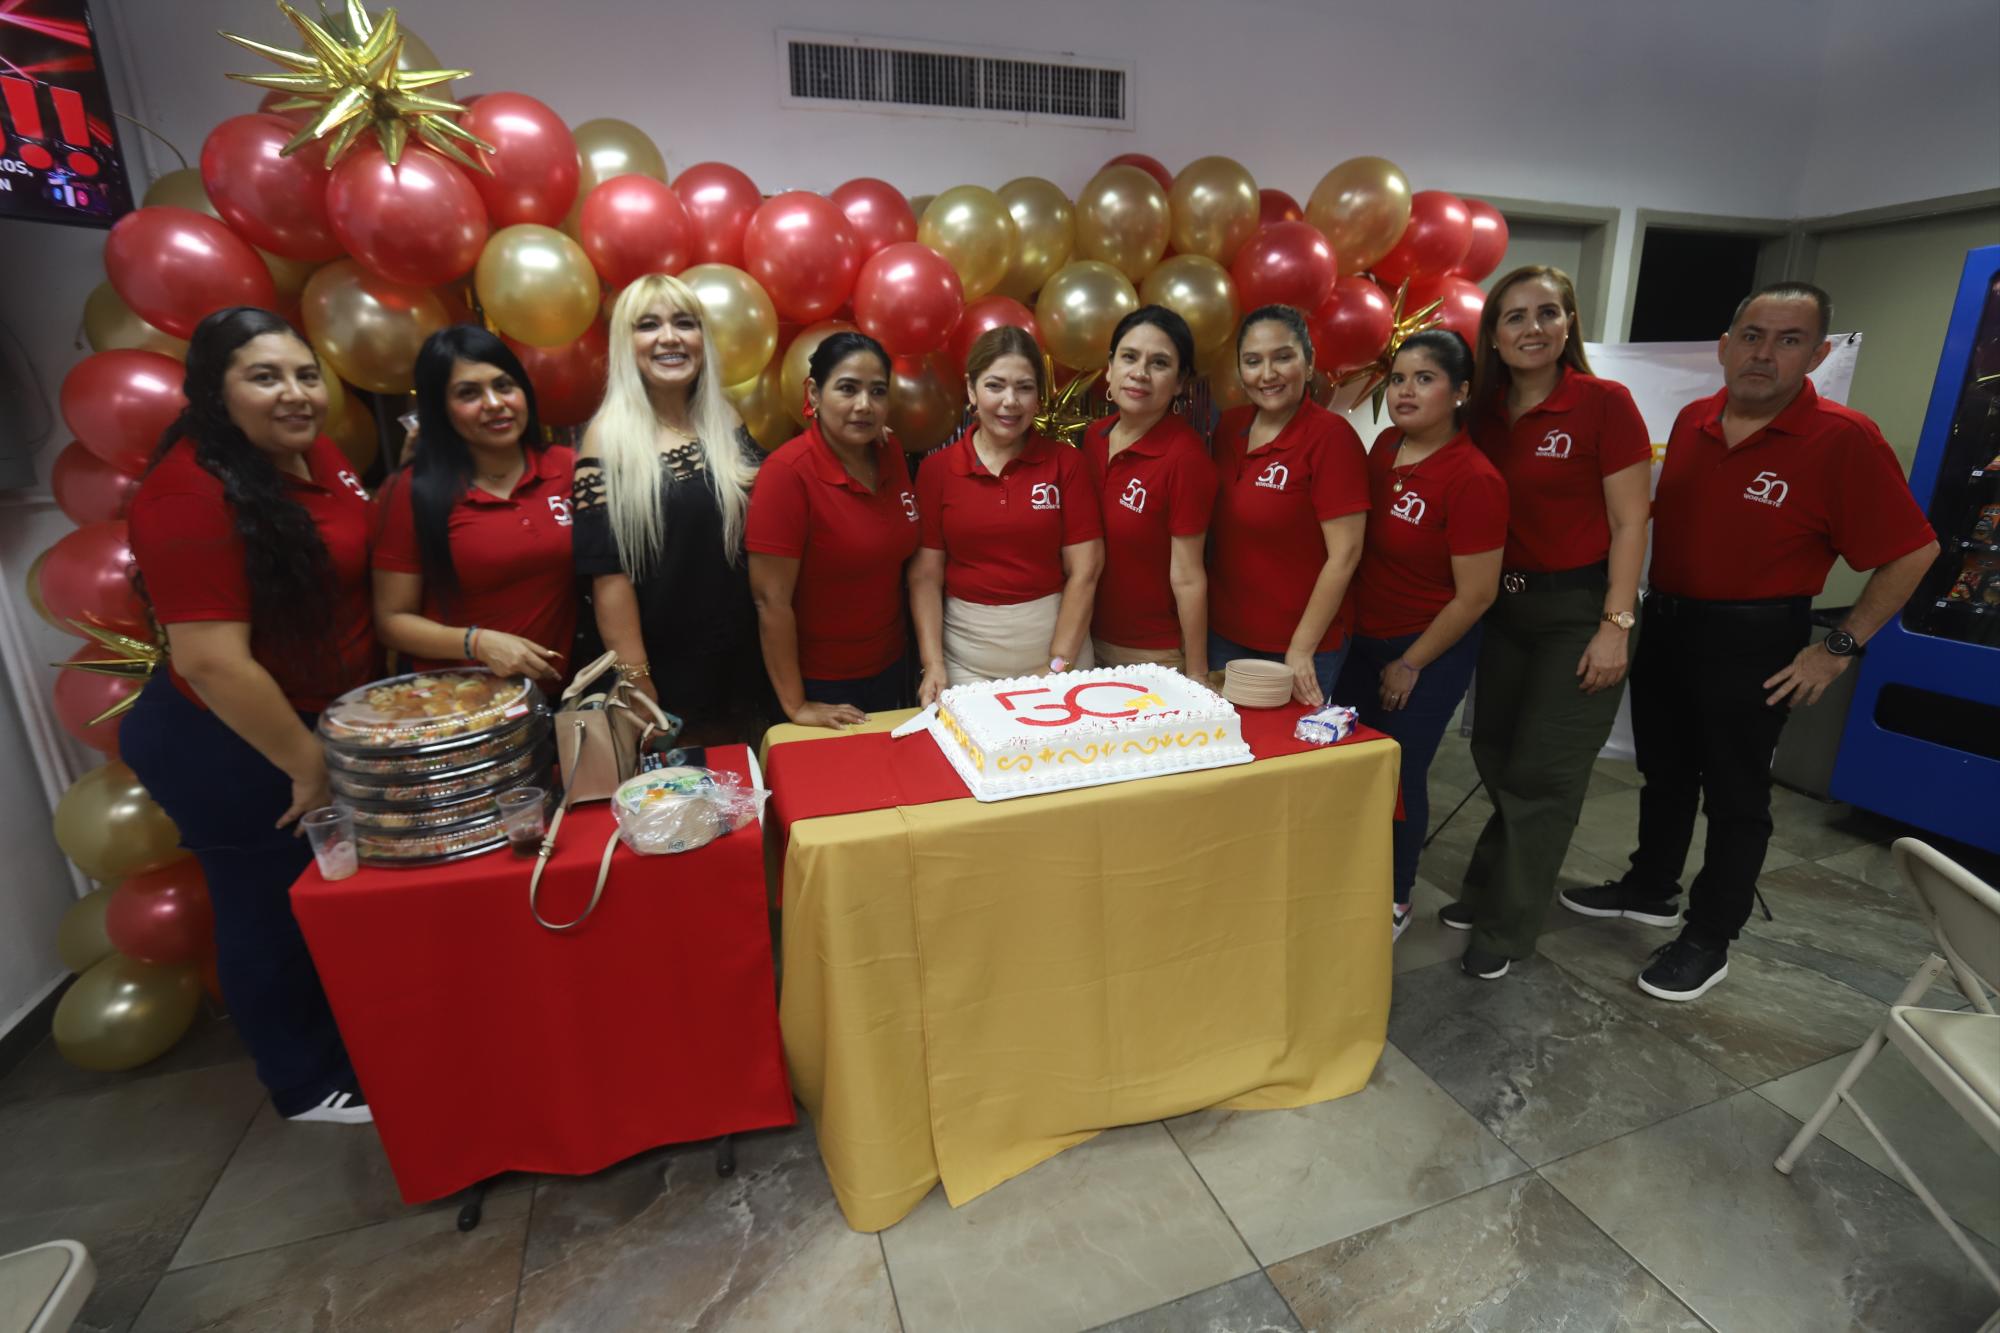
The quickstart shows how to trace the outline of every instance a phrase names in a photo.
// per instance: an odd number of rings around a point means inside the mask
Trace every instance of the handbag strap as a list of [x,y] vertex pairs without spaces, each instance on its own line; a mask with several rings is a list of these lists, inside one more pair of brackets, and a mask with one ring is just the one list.
[[566,797],[559,806],[537,854],[536,863],[531,875],[529,901],[531,913],[538,924],[552,932],[561,933],[581,925],[593,913],[605,890],[613,856],[618,843],[618,834],[615,829],[607,840],[601,858],[592,894],[581,914],[567,923],[552,923],[541,915],[538,903],[539,888],[545,868],[554,851],[558,832],[569,803]]
[[617,657],[615,650],[608,650],[598,658],[580,670],[561,696],[561,704],[566,707],[579,698],[591,684],[607,671],[615,668]]

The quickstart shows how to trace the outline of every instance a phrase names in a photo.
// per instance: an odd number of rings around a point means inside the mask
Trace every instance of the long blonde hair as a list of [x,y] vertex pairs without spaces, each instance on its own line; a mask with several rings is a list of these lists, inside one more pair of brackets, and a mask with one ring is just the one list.
[[718,375],[709,373],[714,353],[709,328],[696,292],[676,277],[651,273],[632,282],[619,295],[610,314],[607,387],[604,401],[586,429],[602,465],[610,521],[622,565],[635,579],[656,567],[665,550],[665,523],[661,487],[673,484],[671,471],[662,467],[656,441],[660,426],[630,345],[636,323],[649,308],[662,303],[677,312],[691,314],[702,327],[702,361],[689,393],[689,420],[700,442],[709,485],[721,510],[724,553],[730,564],[739,564],[749,495],[756,471],[738,442],[743,423],[726,397]]

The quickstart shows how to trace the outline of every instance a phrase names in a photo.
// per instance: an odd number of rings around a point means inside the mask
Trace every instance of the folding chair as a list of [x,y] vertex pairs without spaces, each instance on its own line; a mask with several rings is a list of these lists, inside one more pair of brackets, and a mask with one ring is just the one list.
[[[2000,1294],[2000,1278],[1851,1094],[1851,1089],[1887,1041],[1893,1042],[1953,1108],[1996,1152],[2000,1152],[2000,1021],[1987,992],[2000,984],[2000,892],[1922,841],[1905,837],[1892,844],[1896,862],[1940,951],[1926,958],[1891,1009],[1888,1018],[1856,1053],[1824,1101],[1773,1164],[1785,1175],[1842,1102],[1881,1146],[1900,1175],[1988,1283]],[[1929,1009],[1916,1005],[1946,968],[1976,1012]]]

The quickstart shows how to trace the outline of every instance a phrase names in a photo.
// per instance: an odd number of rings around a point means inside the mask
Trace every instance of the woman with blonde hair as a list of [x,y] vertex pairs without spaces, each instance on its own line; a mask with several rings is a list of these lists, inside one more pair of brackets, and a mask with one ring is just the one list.
[[578,572],[592,579],[591,598],[601,639],[617,656],[619,674],[685,720],[687,741],[705,743],[755,739],[770,718],[744,550],[745,520],[759,456],[715,375],[706,373],[707,329],[695,292],[675,277],[655,273],[636,280],[621,293],[611,311],[606,399],[586,430],[574,473],[575,555]]

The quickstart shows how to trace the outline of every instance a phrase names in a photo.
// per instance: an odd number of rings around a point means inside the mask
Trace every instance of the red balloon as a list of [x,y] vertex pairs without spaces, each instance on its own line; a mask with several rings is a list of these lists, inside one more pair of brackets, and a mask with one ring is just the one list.
[[744,266],[770,296],[781,318],[807,324],[824,318],[850,298],[860,265],[858,247],[841,208],[830,200],[808,191],[787,191],[764,202],[753,215],[743,237]]
[[1304,221],[1304,213],[1298,202],[1286,192],[1271,188],[1264,188],[1259,190],[1260,202],[1260,224],[1266,224],[1284,221]]
[[72,441],[58,453],[51,469],[50,486],[58,507],[77,525],[123,517],[140,482],[140,476],[112,467],[77,441]]
[[389,281],[411,286],[437,286],[463,276],[474,267],[490,233],[486,207],[468,176],[443,155],[411,143],[404,150],[400,163],[392,167],[378,146],[354,150],[333,169],[325,196],[335,231],[350,254],[366,268]]
[[1028,307],[1013,298],[995,293],[967,305],[940,358],[948,374],[962,380],[971,345],[982,335],[995,327],[1012,326],[1024,329],[1040,344],[1042,340],[1036,320]]
[[1406,279],[1430,275],[1444,275],[1465,258],[1472,239],[1472,221],[1466,205],[1458,197],[1442,191],[1428,190],[1412,194],[1410,221],[1398,244],[1372,266],[1371,272],[1382,285],[1392,291]]
[[1173,183],[1173,174],[1159,159],[1140,153],[1127,153],[1115,157],[1106,162],[1100,171],[1113,166],[1128,165],[1137,167],[1151,175],[1160,185],[1163,190],[1171,191]]
[[229,226],[252,244],[285,258],[320,263],[342,256],[344,248],[329,219],[326,195],[328,176],[323,142],[310,142],[287,157],[282,151],[299,127],[278,115],[253,114],[233,117],[218,124],[203,144],[200,159],[202,183],[211,201]]
[[186,368],[181,363],[161,353],[134,349],[115,349],[94,354],[71,368],[60,389],[60,411],[70,430],[86,449],[119,472],[142,472],[163,433],[187,406],[182,391]]
[[605,392],[608,363],[608,335],[606,323],[601,319],[571,344],[554,348],[539,348],[510,339],[503,339],[521,361],[534,390],[539,418],[543,424],[562,427],[585,424],[596,411]]
[[1452,275],[1412,278],[1403,311],[1407,317],[1435,300],[1441,302],[1440,314],[1442,327],[1457,333],[1476,350],[1480,317],[1486,295],[1474,282]]
[[39,593],[48,614],[67,631],[72,620],[141,637],[148,635],[148,612],[134,585],[135,563],[130,549],[128,529],[124,520],[107,520],[83,525],[57,541],[46,553],[41,566]]
[[857,325],[880,342],[893,357],[924,357],[942,346],[960,319],[964,306],[962,285],[951,265],[933,250],[915,241],[886,246],[861,267],[852,302]]
[[187,339],[203,316],[219,309],[240,305],[272,308],[278,297],[269,271],[253,247],[222,223],[206,215],[176,206],[144,207],[126,215],[111,230],[104,247],[104,266],[116,292],[139,317],[175,337]]
[[575,201],[581,170],[574,138],[568,126],[543,102],[518,92],[496,92],[480,95],[459,119],[459,126],[495,146],[483,157],[492,174],[472,173],[469,178],[485,204],[491,226],[500,227],[524,223],[559,226]]
[[[115,758],[119,755],[118,734],[121,718],[111,718],[92,725],[92,721],[114,705],[142,688],[143,681],[70,669],[58,671],[52,692],[55,714],[63,729],[81,743]],[[94,642],[77,650],[68,660],[69,664],[101,662],[119,655]]]
[[1358,276],[1338,278],[1324,302],[1307,317],[1315,350],[1314,367],[1335,376],[1375,361],[1386,345],[1394,329],[1393,302],[1375,283]]
[[859,261],[864,262],[886,245],[916,240],[917,220],[905,196],[893,186],[879,179],[863,177],[846,182],[834,189],[829,197],[843,212],[856,242]]
[[105,910],[105,934],[120,953],[147,963],[172,964],[199,962],[213,955],[215,947],[213,911],[201,863],[194,857],[184,857],[160,868],[122,881],[113,891]]
[[686,207],[695,228],[694,263],[719,263],[739,267],[743,265],[743,235],[763,200],[760,192],[749,176],[731,165],[708,161],[690,166],[671,185]]
[[1239,252],[1230,269],[1236,285],[1241,310],[1246,313],[1266,304],[1285,304],[1307,313],[1316,310],[1328,295],[1336,274],[1335,255],[1322,233],[1305,221],[1283,221],[1263,226]]
[[639,277],[653,273],[677,274],[690,264],[695,238],[694,225],[679,195],[659,179],[631,173],[604,182],[588,193],[580,213],[579,232],[582,245],[608,290],[614,294]]
[[1471,242],[1465,256],[1450,271],[1451,275],[1477,282],[1482,281],[1496,270],[1503,258],[1509,242],[1509,230],[1503,215],[1490,204],[1479,200],[1464,200],[1472,230]]

